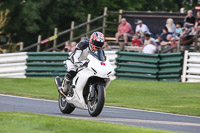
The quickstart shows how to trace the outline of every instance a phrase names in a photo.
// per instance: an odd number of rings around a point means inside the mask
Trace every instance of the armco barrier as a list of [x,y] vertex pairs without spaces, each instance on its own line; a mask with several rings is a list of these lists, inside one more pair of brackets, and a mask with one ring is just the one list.
[[67,52],[28,52],[27,55],[28,55],[27,64],[28,68],[26,70],[26,76],[29,77],[51,77],[60,76],[64,76],[66,72],[66,70],[63,65],[63,61],[65,61],[69,55]]
[[26,64],[26,60],[28,57],[26,52],[22,52],[24,53],[17,53],[1,54],[0,57],[0,77],[3,78],[23,78],[27,77],[25,75],[26,71],[25,71],[27,67]]
[[197,53],[185,51],[184,56],[184,62],[183,69],[182,78],[182,82],[200,82],[200,53]]
[[180,81],[180,79],[182,71],[182,64],[183,56],[181,52],[177,52],[177,53],[164,54],[160,54],[159,59],[160,59],[159,62],[159,66],[158,64],[159,69],[158,74],[158,80],[161,81]]
[[[65,75],[66,71],[65,67],[64,69],[63,61],[65,61],[69,55],[69,53],[57,52],[28,52],[27,55],[28,55],[27,64],[28,68],[26,70],[26,76],[29,77],[52,77],[59,76],[63,77]],[[115,59],[117,56],[115,51],[106,51],[105,53],[107,57],[110,61],[113,66],[114,68],[115,66]]]
[[132,52],[123,52],[121,51],[116,53],[118,56],[116,60],[117,61],[116,65],[117,65],[116,71],[116,75],[117,79],[130,80],[146,80],[165,81],[180,81],[181,72],[182,68],[182,62],[183,56],[182,58],[182,53],[164,54],[148,54]]
[[118,56],[116,60],[118,62],[116,63],[117,67],[115,70],[117,79],[128,80],[157,80],[158,64],[159,60],[158,58],[158,54],[147,54],[132,52],[126,52],[121,51],[117,52],[117,54]]

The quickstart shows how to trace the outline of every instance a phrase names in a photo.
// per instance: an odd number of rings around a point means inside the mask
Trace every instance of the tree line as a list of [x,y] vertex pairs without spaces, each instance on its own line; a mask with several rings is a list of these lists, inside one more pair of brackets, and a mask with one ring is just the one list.
[[102,15],[104,7],[108,7],[108,10],[117,11],[121,9],[128,11],[164,11],[168,12],[170,11],[175,12],[179,12],[180,8],[184,7],[186,10],[191,9],[197,4],[197,0],[191,0],[193,1],[187,0],[97,0],[99,1],[93,0],[1,0],[0,5],[0,13],[3,13],[5,18],[3,20],[7,19],[5,23],[1,25],[1,18],[0,21],[0,33],[10,34],[12,42],[17,42],[21,41],[25,43],[26,46],[33,43],[37,41],[37,35],[41,34],[42,36],[47,37],[51,35],[55,27],[56,27],[61,31],[65,30],[70,28],[71,21],[75,21],[79,24],[87,20],[87,14],[91,14],[93,18]]

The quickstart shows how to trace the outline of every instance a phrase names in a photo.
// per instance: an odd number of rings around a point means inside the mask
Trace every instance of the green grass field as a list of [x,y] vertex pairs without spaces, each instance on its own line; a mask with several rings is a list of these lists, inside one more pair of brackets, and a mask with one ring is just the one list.
[[84,120],[80,120],[65,118],[60,117],[56,116],[52,116],[36,114],[26,113],[6,112],[0,112],[0,133],[172,133],[168,131],[166,131],[156,130],[148,128],[143,128],[131,126],[122,125],[118,124],[114,124],[102,122],[88,121]]
[[[176,113],[196,116],[200,116],[200,83],[191,83],[169,82],[165,82],[143,81],[130,81],[116,80],[111,82],[110,86],[107,88],[106,101],[106,105],[118,106],[125,107],[141,109],[152,110],[166,112]],[[58,96],[58,92],[57,91],[54,83],[54,79],[50,78],[28,78],[26,79],[0,79],[1,84],[0,89],[0,93],[17,95],[33,97],[50,99],[57,100]]]

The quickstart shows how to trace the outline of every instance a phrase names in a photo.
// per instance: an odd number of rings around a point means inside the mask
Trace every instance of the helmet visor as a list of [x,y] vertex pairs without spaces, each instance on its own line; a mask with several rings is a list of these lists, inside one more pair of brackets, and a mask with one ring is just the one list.
[[103,42],[93,41],[93,45],[97,48],[99,49],[103,47],[104,43]]

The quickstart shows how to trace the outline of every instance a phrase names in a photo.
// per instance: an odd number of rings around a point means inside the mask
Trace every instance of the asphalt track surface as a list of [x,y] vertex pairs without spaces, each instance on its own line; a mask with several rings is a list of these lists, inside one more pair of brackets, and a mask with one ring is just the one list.
[[44,114],[61,116],[70,118],[81,119],[100,121],[115,123],[130,125],[134,126],[147,127],[157,129],[162,129],[179,132],[196,133],[200,133],[200,117],[189,116],[185,115],[180,115],[176,114],[166,113],[151,111],[124,108],[108,106],[105,106],[101,114],[97,117],[90,117],[87,110],[83,110],[77,109],[71,114],[70,115],[62,114],[59,109],[57,101],[40,99],[15,96],[0,94],[0,111],[6,111],[27,112]]

